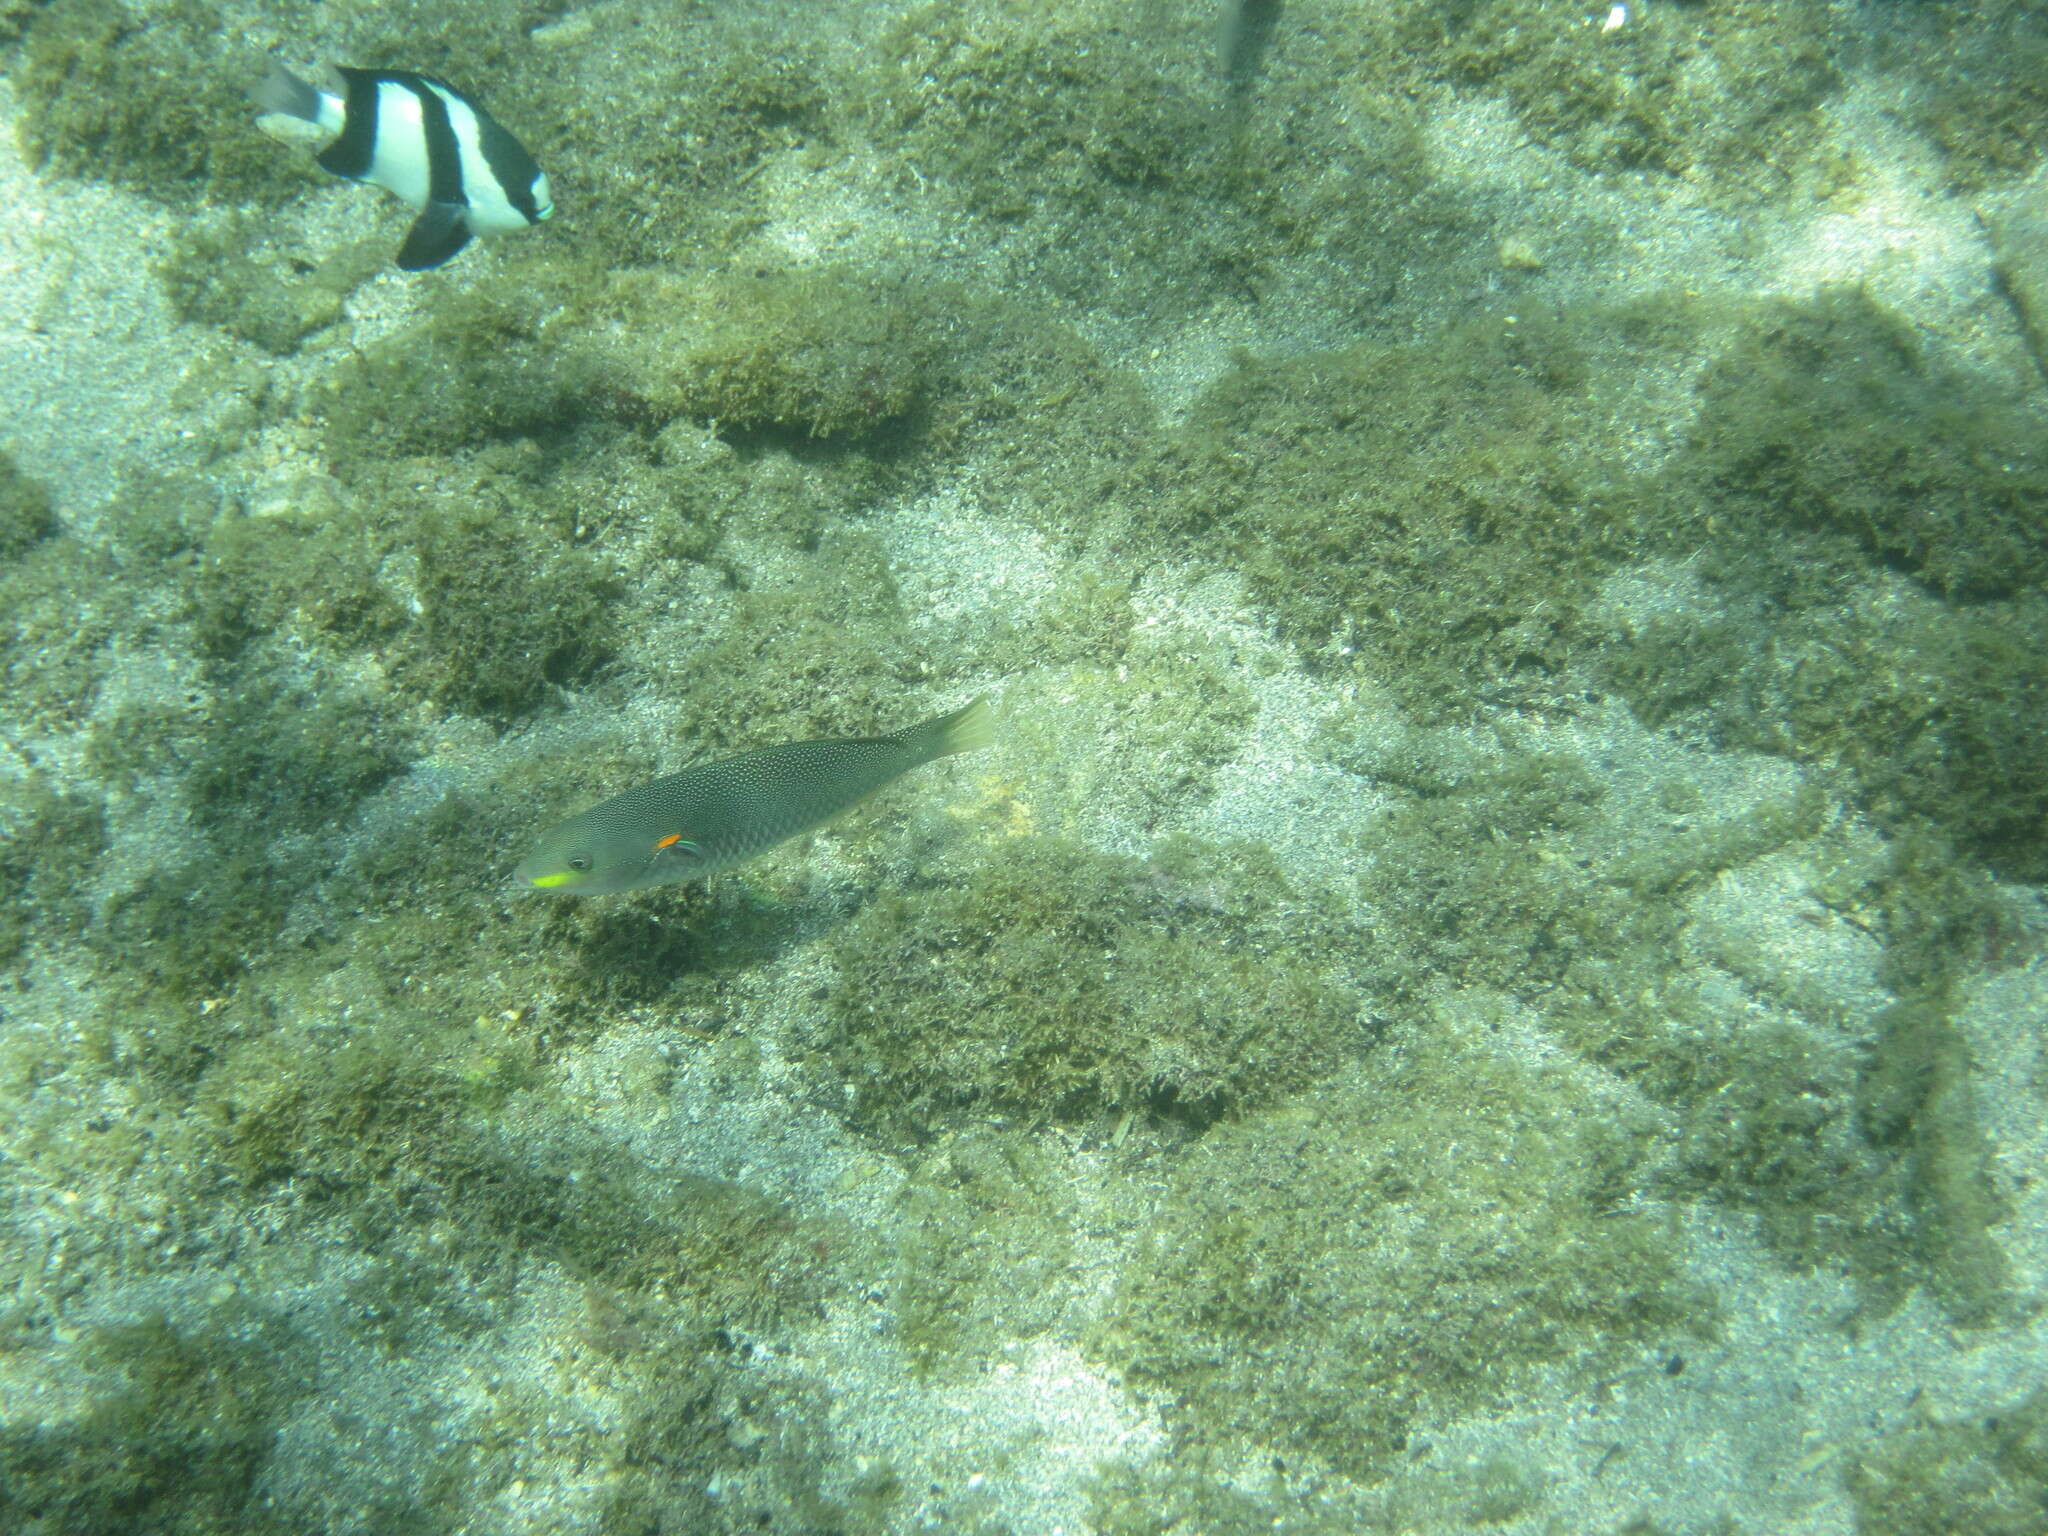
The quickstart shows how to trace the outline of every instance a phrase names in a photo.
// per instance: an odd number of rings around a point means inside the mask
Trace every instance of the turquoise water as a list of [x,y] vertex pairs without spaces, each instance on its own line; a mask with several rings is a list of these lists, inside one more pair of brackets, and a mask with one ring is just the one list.
[[[2042,1532],[2041,1373],[2047,669],[2048,21],[2024,4],[1039,4],[143,5],[0,6],[11,136],[0,240],[0,1531],[457,1533]],[[850,818],[706,884],[573,901],[515,891],[510,871],[545,826],[638,781],[766,745],[891,729],[988,693],[1003,717],[996,746],[911,775]],[[392,267],[412,212],[258,131],[245,95],[269,52],[312,79],[321,61],[428,72],[482,101],[547,169],[558,212],[419,274]]]

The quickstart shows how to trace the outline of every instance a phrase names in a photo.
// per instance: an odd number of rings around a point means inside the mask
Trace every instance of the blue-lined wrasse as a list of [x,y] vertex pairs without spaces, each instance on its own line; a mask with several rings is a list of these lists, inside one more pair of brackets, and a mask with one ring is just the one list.
[[775,746],[705,764],[629,789],[549,830],[516,869],[515,881],[526,888],[580,894],[623,892],[697,879],[743,862],[790,838],[822,825],[915,768],[936,759],[985,747],[994,737],[994,712],[980,699],[959,710],[882,737],[816,740]]

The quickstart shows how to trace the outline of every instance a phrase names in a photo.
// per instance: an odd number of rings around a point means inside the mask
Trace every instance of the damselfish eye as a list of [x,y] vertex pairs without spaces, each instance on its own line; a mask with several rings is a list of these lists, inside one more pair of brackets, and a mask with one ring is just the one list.
[[569,858],[568,862],[569,868],[575,871],[582,872],[589,870],[592,861],[589,856],[579,854]]

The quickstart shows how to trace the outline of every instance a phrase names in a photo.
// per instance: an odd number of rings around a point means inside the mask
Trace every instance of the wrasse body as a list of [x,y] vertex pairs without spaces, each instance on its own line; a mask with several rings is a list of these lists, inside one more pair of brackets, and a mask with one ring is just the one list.
[[695,879],[735,866],[790,838],[824,824],[909,771],[938,758],[978,749],[993,740],[994,714],[984,699],[964,708],[883,737],[808,741],[771,747],[688,769],[628,790],[552,828],[516,870],[515,880],[530,888],[579,894],[624,892]]

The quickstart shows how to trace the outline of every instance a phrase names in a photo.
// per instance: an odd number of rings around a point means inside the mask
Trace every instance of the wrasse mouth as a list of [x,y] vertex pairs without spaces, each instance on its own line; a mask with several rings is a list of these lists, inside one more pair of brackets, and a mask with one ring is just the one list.
[[570,871],[548,872],[544,866],[537,866],[533,860],[525,860],[520,863],[511,874],[508,883],[518,890],[542,890],[556,888],[568,878]]

